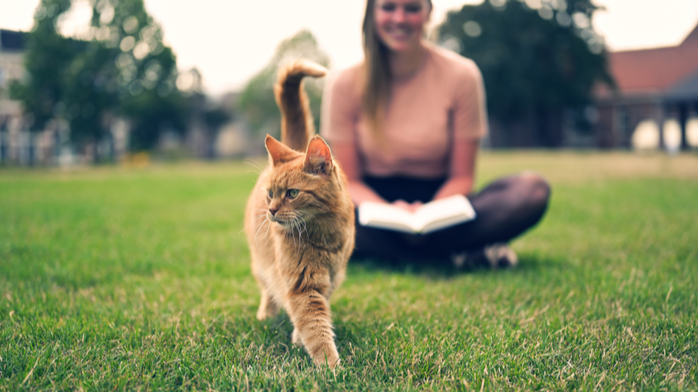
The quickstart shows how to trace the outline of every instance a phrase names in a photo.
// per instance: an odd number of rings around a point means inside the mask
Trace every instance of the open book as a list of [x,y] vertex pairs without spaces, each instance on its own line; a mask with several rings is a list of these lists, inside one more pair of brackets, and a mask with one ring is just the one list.
[[461,195],[456,195],[432,201],[423,205],[412,213],[401,208],[388,204],[373,202],[362,202],[359,206],[359,221],[361,225],[411,233],[418,233],[425,234],[474,219],[476,214],[467,198]]

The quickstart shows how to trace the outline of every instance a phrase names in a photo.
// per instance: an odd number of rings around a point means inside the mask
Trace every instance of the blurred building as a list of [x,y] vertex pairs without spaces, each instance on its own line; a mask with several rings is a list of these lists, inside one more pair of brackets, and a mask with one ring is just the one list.
[[694,141],[698,128],[698,25],[679,46],[616,52],[609,53],[609,62],[610,70],[617,83],[617,92],[601,88],[596,91],[598,114],[595,129],[596,146],[608,148],[639,147],[651,148],[686,149],[693,145],[698,145],[698,141]]
[[186,131],[182,136],[172,132],[163,132],[157,147],[157,152],[164,156],[192,157],[202,159],[236,158],[251,155],[248,124],[240,117],[236,115],[239,93],[235,92],[228,93],[218,97],[212,97],[204,94],[202,76],[196,67],[180,72],[177,82],[178,88],[184,93],[188,100],[188,105],[191,111],[187,124]]
[[25,32],[0,29],[0,164],[29,165],[72,164],[76,159],[70,147],[69,140],[69,129],[66,121],[57,119],[46,124],[43,129],[36,129],[32,128],[33,121],[30,116],[25,116],[20,101],[12,100],[10,96],[10,87],[13,81],[25,78],[24,57],[27,36]]
[[23,57],[25,33],[0,29],[0,99],[4,102],[9,100],[9,87],[11,80],[23,78],[24,72]]
[[[24,115],[21,102],[10,99],[10,87],[12,81],[21,79],[25,76],[24,57],[27,33],[0,29],[0,164],[21,165],[69,165],[82,162],[88,162],[96,156],[107,157],[111,160],[120,161],[126,156],[131,126],[127,119],[116,117],[110,120],[111,137],[104,142],[90,147],[92,152],[79,156],[75,154],[70,139],[69,122],[59,119],[49,121],[43,129],[32,129],[32,121]],[[206,158],[245,156],[248,151],[247,130],[245,122],[232,116],[237,95],[226,96],[221,102],[210,101],[203,93],[201,75],[195,68],[181,72],[176,83],[189,99],[188,104],[193,112],[184,135],[180,135],[173,131],[164,131],[157,146],[159,155]]]
[[[249,125],[242,116],[236,115],[235,111],[238,107],[238,101],[240,96],[240,92],[231,92],[222,96],[219,103],[219,107],[229,111],[230,119],[222,126],[217,134],[215,144],[215,153],[218,158],[233,158],[251,155],[261,155],[264,153],[263,144],[259,143],[252,143],[252,138],[250,134]],[[258,145],[262,147],[255,149]]]

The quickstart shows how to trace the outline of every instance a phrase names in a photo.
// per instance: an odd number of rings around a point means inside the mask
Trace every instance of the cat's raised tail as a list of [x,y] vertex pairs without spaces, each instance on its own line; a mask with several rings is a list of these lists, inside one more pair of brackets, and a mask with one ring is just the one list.
[[315,133],[313,119],[307,95],[302,86],[302,80],[305,76],[322,77],[327,73],[327,69],[309,60],[295,60],[279,68],[277,82],[274,87],[275,97],[281,112],[281,142],[287,146],[299,152],[305,152],[310,139]]

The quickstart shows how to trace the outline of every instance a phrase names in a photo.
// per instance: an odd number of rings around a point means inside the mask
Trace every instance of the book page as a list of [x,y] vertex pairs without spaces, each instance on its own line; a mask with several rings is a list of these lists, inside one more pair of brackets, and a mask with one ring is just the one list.
[[389,204],[370,202],[362,202],[359,207],[359,221],[361,225],[388,229],[410,233],[426,233],[473,219],[476,215],[468,200],[463,195],[456,195],[450,197],[430,202],[423,205],[414,213]]
[[407,232],[413,232],[413,214],[401,208],[387,204],[372,202],[362,202],[359,207],[359,224],[366,226],[380,227]]
[[469,201],[463,195],[455,195],[447,198],[436,200],[426,204],[419,208],[415,214],[415,227],[417,231],[427,232],[467,221],[473,219],[476,215]]

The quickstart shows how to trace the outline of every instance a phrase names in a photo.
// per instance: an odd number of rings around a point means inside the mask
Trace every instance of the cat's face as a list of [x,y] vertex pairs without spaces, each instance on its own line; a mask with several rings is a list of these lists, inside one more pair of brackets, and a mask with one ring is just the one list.
[[266,189],[267,218],[271,221],[278,223],[285,228],[301,226],[318,214],[328,210],[327,201],[319,197],[330,181],[326,178],[314,178],[302,171],[300,167],[293,168],[284,167],[276,170],[270,176],[269,184]]
[[321,138],[317,137],[311,140],[307,153],[303,154],[292,150],[277,141],[268,139],[267,144],[273,168],[269,175],[265,189],[266,211],[267,218],[285,228],[303,230],[309,221],[313,219],[318,215],[331,211],[335,197],[337,177],[329,148]]

